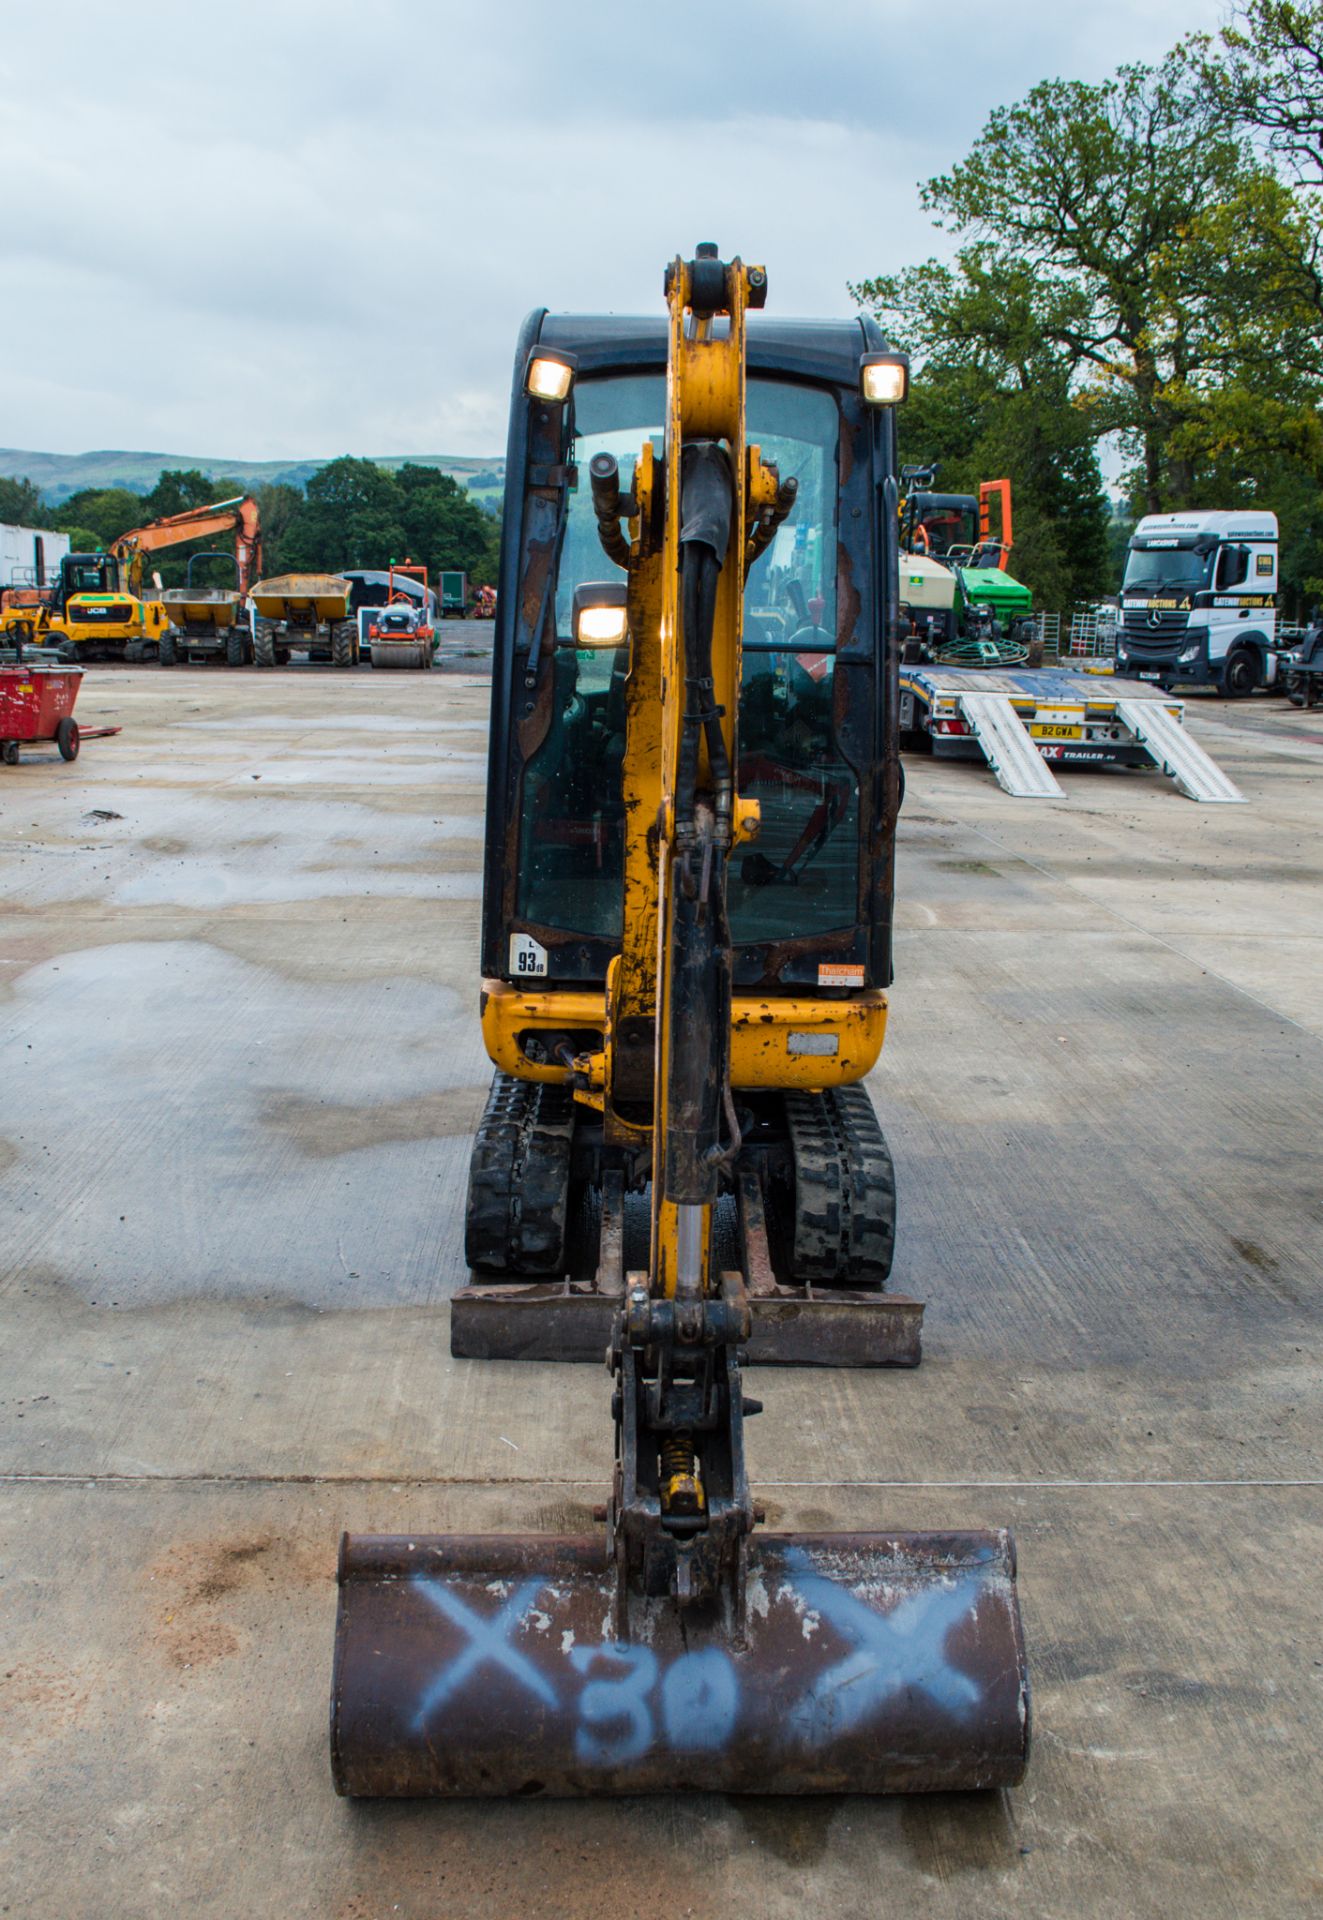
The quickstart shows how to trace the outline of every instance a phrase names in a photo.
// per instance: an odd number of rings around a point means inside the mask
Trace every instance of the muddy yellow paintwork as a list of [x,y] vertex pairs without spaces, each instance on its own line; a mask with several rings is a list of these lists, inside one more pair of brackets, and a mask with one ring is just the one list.
[[[91,595],[72,595],[66,603],[64,614],[51,616],[38,631],[38,639],[52,645],[69,643],[94,646],[105,643],[157,640],[169,623],[163,603],[156,600],[143,600],[126,591]],[[88,616],[84,609],[99,602],[127,606],[130,612],[126,619],[111,621]]]
[[236,589],[214,588],[185,588],[166,590],[161,597],[168,615],[175,623],[193,626],[208,625],[230,627],[241,619],[241,596]]
[[[736,1089],[822,1089],[855,1083],[877,1063],[884,1040],[887,1015],[886,993],[871,990],[833,1000],[808,994],[789,997],[735,996],[732,1009],[731,1080]],[[518,1078],[562,1082],[570,1070],[558,1064],[536,1065],[525,1056],[518,1036],[531,1031],[587,1030],[602,1036],[601,1049],[588,1057],[604,1064],[595,1071],[605,1080],[606,995],[599,989],[549,988],[533,991],[494,979],[483,983],[482,1026],[485,1046],[494,1064]],[[835,1036],[838,1050],[832,1056],[791,1050],[791,1035]],[[601,1084],[592,1105],[601,1105]]]

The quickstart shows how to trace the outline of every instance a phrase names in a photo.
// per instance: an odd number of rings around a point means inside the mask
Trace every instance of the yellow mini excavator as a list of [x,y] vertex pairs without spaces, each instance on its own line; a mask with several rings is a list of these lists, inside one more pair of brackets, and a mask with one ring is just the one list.
[[747,322],[766,297],[765,273],[705,246],[666,269],[666,322],[532,315],[517,347],[493,689],[483,967],[483,1030],[498,1073],[474,1151],[467,1233],[477,1284],[457,1307],[461,1352],[570,1353],[598,1338],[612,1373],[616,1469],[599,1536],[344,1536],[330,1724],[334,1784],[348,1795],[596,1794],[692,1789],[779,1793],[994,1788],[1019,1781],[1028,1755],[1028,1688],[1011,1542],[1005,1531],[775,1535],[763,1529],[744,1465],[745,1359],[837,1364],[917,1359],[916,1302],[890,1313],[891,1170],[861,1080],[879,1054],[890,970],[891,857],[898,809],[895,416],[909,369],[867,322]]

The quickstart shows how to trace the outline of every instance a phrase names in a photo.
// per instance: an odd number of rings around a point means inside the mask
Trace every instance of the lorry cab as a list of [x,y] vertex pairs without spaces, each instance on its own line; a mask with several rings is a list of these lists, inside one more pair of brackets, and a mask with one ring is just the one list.
[[1170,513],[1143,517],[1131,537],[1122,588],[1116,671],[1170,688],[1178,684],[1211,685],[1227,697],[1244,697],[1280,678],[1275,606],[1278,581],[1278,525],[1274,514],[1255,510]]

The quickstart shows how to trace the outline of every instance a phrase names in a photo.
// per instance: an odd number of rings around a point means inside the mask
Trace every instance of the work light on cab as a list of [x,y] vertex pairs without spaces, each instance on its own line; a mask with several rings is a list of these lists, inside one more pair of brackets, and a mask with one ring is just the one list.
[[886,352],[873,352],[860,357],[860,376],[862,396],[866,404],[876,407],[887,407],[902,403],[907,399],[909,384],[909,356],[902,353]]
[[576,646],[580,648],[606,648],[618,646],[625,638],[627,622],[627,590],[624,583],[604,582],[600,583],[584,583],[576,587],[573,599],[573,632]]
[[565,403],[569,396],[575,372],[575,357],[571,354],[545,349],[540,349],[530,356],[525,377],[525,388],[531,398],[550,404],[560,405]]

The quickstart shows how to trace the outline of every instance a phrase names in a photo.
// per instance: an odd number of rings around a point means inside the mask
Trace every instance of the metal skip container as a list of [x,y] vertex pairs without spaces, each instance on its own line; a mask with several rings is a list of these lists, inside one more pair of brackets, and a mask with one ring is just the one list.
[[1028,1684],[1011,1538],[1001,1531],[754,1536],[749,1543],[742,1623],[723,1599],[702,1608],[630,1593],[622,1605],[603,1536],[343,1536],[331,1716],[331,1767],[338,1792],[350,1796],[568,1796],[694,1790],[779,1794],[913,1792],[1011,1787],[1023,1777],[1030,1745]]

